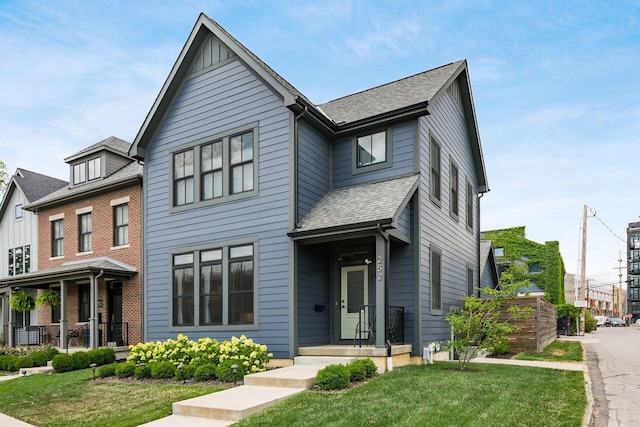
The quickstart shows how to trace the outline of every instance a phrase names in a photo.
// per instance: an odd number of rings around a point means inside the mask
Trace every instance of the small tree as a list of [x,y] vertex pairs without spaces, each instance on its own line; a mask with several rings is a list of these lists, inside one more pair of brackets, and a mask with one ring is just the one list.
[[486,299],[470,296],[465,299],[461,310],[452,311],[447,314],[446,318],[451,328],[453,340],[444,347],[449,350],[454,350],[458,355],[460,370],[465,370],[470,360],[476,356],[479,350],[485,350],[492,353],[508,348],[508,335],[520,329],[509,322],[515,319],[526,319],[531,311],[531,308],[520,308],[513,306],[507,308],[508,318],[500,321],[499,317],[507,298],[514,297],[516,288],[522,284],[505,283],[498,289],[484,288],[482,292],[490,297]]

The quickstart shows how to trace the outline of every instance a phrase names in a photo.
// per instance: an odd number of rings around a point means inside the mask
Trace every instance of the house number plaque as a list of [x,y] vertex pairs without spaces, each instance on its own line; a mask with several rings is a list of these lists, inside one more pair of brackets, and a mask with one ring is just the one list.
[[377,256],[376,272],[376,276],[378,281],[382,281],[383,273],[383,265],[382,256]]

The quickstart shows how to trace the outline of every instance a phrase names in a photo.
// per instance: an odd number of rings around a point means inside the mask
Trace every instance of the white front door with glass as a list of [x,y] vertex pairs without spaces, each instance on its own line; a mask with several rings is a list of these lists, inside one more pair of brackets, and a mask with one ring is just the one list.
[[[359,322],[361,306],[367,304],[368,298],[368,266],[364,265],[360,266],[354,266],[342,267],[341,272],[341,339],[354,339],[358,322]],[[361,338],[366,338],[366,334],[368,330],[367,326],[361,327]],[[362,320],[366,326],[367,321],[367,317],[363,315]]]

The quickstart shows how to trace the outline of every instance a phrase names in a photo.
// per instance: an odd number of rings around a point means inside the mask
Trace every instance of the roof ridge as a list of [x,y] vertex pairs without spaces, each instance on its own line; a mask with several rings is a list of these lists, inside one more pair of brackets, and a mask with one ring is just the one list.
[[392,81],[375,86],[356,92],[337,98],[331,100],[321,104],[319,104],[318,108],[321,108],[321,106],[337,101],[345,99],[360,94],[365,93],[409,79],[422,75],[430,73],[439,69],[466,61],[463,59],[456,61],[450,63],[441,65],[437,67],[397,79]]

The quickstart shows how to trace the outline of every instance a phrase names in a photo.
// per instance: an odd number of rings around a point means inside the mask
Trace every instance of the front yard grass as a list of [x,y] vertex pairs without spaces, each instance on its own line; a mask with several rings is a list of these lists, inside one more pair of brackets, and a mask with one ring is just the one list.
[[541,353],[520,353],[513,358],[521,360],[542,361],[565,362],[583,362],[583,348],[581,342],[556,340],[545,348]]
[[327,392],[307,391],[241,421],[236,425],[243,427],[272,425],[337,426],[403,426],[510,427],[519,426],[552,427],[576,427],[581,425],[587,403],[584,378],[582,371],[567,371],[517,366],[471,364],[466,372],[457,370],[457,363],[437,362],[431,365],[406,366],[385,374],[359,387],[342,392]]
[[214,386],[166,385],[145,384],[144,382],[126,383],[92,381],[92,370],[82,370],[60,374],[41,374],[0,382],[0,412],[39,427],[57,426],[92,427],[99,426],[120,427],[135,426],[172,414],[172,402],[174,402],[222,390]]

